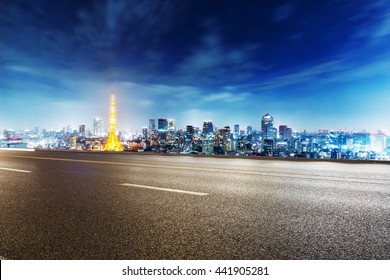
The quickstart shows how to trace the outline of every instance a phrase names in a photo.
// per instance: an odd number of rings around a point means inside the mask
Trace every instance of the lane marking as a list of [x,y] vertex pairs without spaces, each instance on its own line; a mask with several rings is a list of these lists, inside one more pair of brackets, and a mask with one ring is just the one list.
[[7,151],[24,151],[35,152],[35,149],[29,148],[0,148],[0,150]]
[[33,171],[24,170],[14,169],[8,168],[4,168],[0,167],[0,170],[12,171],[17,172],[27,173],[31,173]]
[[271,176],[277,178],[288,178],[307,179],[329,181],[360,183],[374,184],[381,185],[388,185],[390,181],[385,179],[373,179],[369,180],[362,178],[350,178],[334,177],[330,176],[322,175],[321,174],[322,178],[317,175],[309,175],[297,174],[274,172],[276,173],[268,172],[239,170],[235,170],[203,168],[192,167],[165,165],[157,165],[143,164],[120,162],[101,161],[77,159],[55,158],[32,156],[23,156],[0,154],[0,157],[22,158],[29,159],[49,160],[56,161],[74,162],[87,163],[99,164],[112,165],[127,166],[136,167],[157,168],[166,169],[183,170],[227,173],[239,175],[248,175]]
[[139,188],[149,189],[161,191],[174,192],[187,194],[201,196],[206,196],[209,194],[207,193],[196,192],[183,190],[164,188],[157,187],[142,185],[125,183],[121,183],[123,184],[118,184],[122,186],[127,186]]

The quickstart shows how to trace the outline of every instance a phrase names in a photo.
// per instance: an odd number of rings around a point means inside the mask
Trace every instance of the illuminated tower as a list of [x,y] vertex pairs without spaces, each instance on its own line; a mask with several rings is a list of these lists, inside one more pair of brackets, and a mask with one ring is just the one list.
[[111,97],[110,117],[110,125],[109,136],[105,145],[104,150],[107,151],[122,151],[122,148],[120,143],[116,135],[116,121],[115,102],[115,98],[113,93]]
[[268,113],[262,117],[261,125],[262,135],[262,142],[263,150],[265,154],[271,154],[274,148],[274,142],[276,137],[275,131],[273,127],[273,117]]

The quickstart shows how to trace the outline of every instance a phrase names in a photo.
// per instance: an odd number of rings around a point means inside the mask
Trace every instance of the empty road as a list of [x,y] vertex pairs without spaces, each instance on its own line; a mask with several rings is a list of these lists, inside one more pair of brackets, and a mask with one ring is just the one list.
[[256,160],[237,158],[220,158],[184,156],[167,156],[150,154],[53,152],[43,151],[27,152],[2,150],[0,154],[0,258],[13,259],[390,259],[390,164],[340,163],[317,161]]

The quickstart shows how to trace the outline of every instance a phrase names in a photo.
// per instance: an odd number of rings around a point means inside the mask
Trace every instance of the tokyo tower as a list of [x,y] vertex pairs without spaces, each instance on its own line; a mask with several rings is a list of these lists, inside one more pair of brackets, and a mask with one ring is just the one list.
[[121,151],[123,150],[119,141],[116,135],[116,118],[115,101],[115,97],[113,92],[111,96],[110,116],[110,125],[109,136],[105,145],[104,148],[105,151]]

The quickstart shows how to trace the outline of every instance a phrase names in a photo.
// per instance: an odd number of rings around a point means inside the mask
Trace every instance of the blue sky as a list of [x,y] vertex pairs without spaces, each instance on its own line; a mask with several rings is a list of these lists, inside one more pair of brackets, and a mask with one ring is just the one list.
[[216,126],[240,124],[242,128],[250,125],[259,130],[261,117],[268,112],[274,117],[275,125],[286,124],[295,130],[342,129],[357,131],[364,129],[374,132],[379,129],[390,129],[390,13],[388,1],[268,1],[134,1],[82,1],[0,0],[0,128],[27,128],[36,126],[59,129],[69,124],[76,129],[80,123],[92,128],[92,119],[96,116],[108,119],[110,94],[114,89],[118,104],[118,129],[135,130],[147,125],[149,118],[175,118],[178,128],[188,124],[201,126],[204,119],[211,119]]

